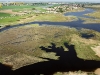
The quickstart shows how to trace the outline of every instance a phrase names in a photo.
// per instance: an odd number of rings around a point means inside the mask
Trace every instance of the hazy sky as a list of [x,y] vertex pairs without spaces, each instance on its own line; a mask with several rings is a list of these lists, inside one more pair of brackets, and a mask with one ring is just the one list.
[[65,1],[68,2],[66,1],[70,2],[74,2],[72,1],[77,2],[100,2],[100,0],[0,0],[1,1],[39,1],[37,2],[42,1],[56,1],[54,2],[61,1]]

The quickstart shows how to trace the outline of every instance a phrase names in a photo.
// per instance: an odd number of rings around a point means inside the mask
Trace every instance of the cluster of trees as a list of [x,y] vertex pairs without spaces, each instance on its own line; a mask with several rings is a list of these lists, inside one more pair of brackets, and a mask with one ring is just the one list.
[[49,3],[32,3],[28,2],[30,3],[26,2],[28,3],[24,2],[10,2],[8,3],[0,3],[4,6],[8,6],[13,5],[47,5]]
[[22,2],[12,2],[8,3],[1,3],[3,7],[4,6],[15,5],[24,5],[26,3]]
[[31,3],[31,5],[47,5],[49,3],[45,3],[39,2],[41,3]]
[[13,2],[9,3],[9,5],[23,5],[25,3],[21,2]]
[[59,8],[58,12],[64,13],[62,12],[64,12],[62,8]]

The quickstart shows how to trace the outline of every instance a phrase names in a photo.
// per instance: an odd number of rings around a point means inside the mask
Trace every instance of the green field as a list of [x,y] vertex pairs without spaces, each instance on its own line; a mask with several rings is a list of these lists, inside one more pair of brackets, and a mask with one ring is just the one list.
[[41,7],[45,5],[33,5],[35,6],[30,5],[26,5],[16,6],[12,5],[10,6],[4,6],[1,8],[0,9],[1,10],[6,10],[10,9],[14,11],[15,12],[23,11],[28,10],[32,11],[32,8],[35,8],[37,10],[46,11]]
[[1,19],[0,20],[0,24],[9,24],[14,22],[18,22],[16,21],[20,20],[20,16],[16,17],[9,17]]
[[60,13],[56,14],[42,14],[38,15],[35,19],[35,21],[45,21],[58,22],[65,22],[75,20],[77,20],[77,17],[73,16],[63,16],[63,14],[58,14]]
[[[34,16],[34,13],[32,12],[34,7],[35,10],[38,10],[42,12],[46,12],[45,11],[41,6],[45,6],[43,5],[37,5],[31,6],[33,5],[27,5],[17,6],[11,5],[13,6],[4,6],[1,8],[0,9],[1,10],[8,10],[9,9],[13,11],[14,12],[16,12],[23,11],[21,12],[26,11],[30,11],[31,13],[32,14],[28,14],[21,16],[19,15],[11,17],[10,15],[12,14],[4,13],[0,13],[0,17],[3,17],[1,18],[0,19],[0,24],[6,25],[9,24],[14,24],[18,23],[21,19],[26,19],[30,17],[31,15],[31,17]],[[5,17],[6,17],[6,18],[5,19]],[[28,21],[29,21],[29,20],[28,19]],[[25,22],[26,22],[26,21],[25,20]]]
[[37,6],[25,5],[20,6],[16,6],[12,5],[13,6],[4,6],[1,8],[0,9],[0,10],[9,9],[19,9],[30,8],[37,7]]
[[[74,16],[63,16],[62,14],[35,14],[35,13],[27,14],[22,16],[13,16],[13,17],[6,17],[6,18],[2,18],[2,19],[0,19],[0,24],[7,25],[7,24],[10,24],[11,25],[13,24],[14,25],[14,24],[18,24],[21,21],[25,20],[25,24],[26,22],[32,22],[32,21],[51,21],[51,22],[54,22],[55,21],[55,22],[67,22],[67,21],[73,21],[73,20],[77,20],[77,17]],[[25,19],[30,18],[31,19],[25,20]],[[34,16],[34,17],[33,16]],[[32,18],[33,17],[33,18]]]
[[0,13],[0,17],[9,17],[10,15],[11,14],[4,13]]

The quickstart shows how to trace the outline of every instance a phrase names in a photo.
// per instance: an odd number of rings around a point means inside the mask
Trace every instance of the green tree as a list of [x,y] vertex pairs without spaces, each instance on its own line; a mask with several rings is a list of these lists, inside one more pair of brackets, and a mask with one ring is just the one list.
[[32,8],[32,10],[37,10],[34,8]]
[[59,8],[59,12],[63,13],[64,12],[62,8]]

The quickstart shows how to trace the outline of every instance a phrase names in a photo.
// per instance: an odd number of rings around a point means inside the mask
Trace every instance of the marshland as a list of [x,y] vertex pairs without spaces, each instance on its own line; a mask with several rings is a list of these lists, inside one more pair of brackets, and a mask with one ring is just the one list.
[[10,3],[6,4],[1,3],[0,6],[1,6],[0,11],[0,63],[0,75],[9,75],[7,74],[14,75],[65,75],[95,75],[99,75],[100,65],[100,25],[99,18],[100,20],[99,11],[99,5],[95,5],[85,4],[74,4],[76,3],[63,4],[57,3],[59,4],[39,3],[34,3],[12,2],[9,4]]

